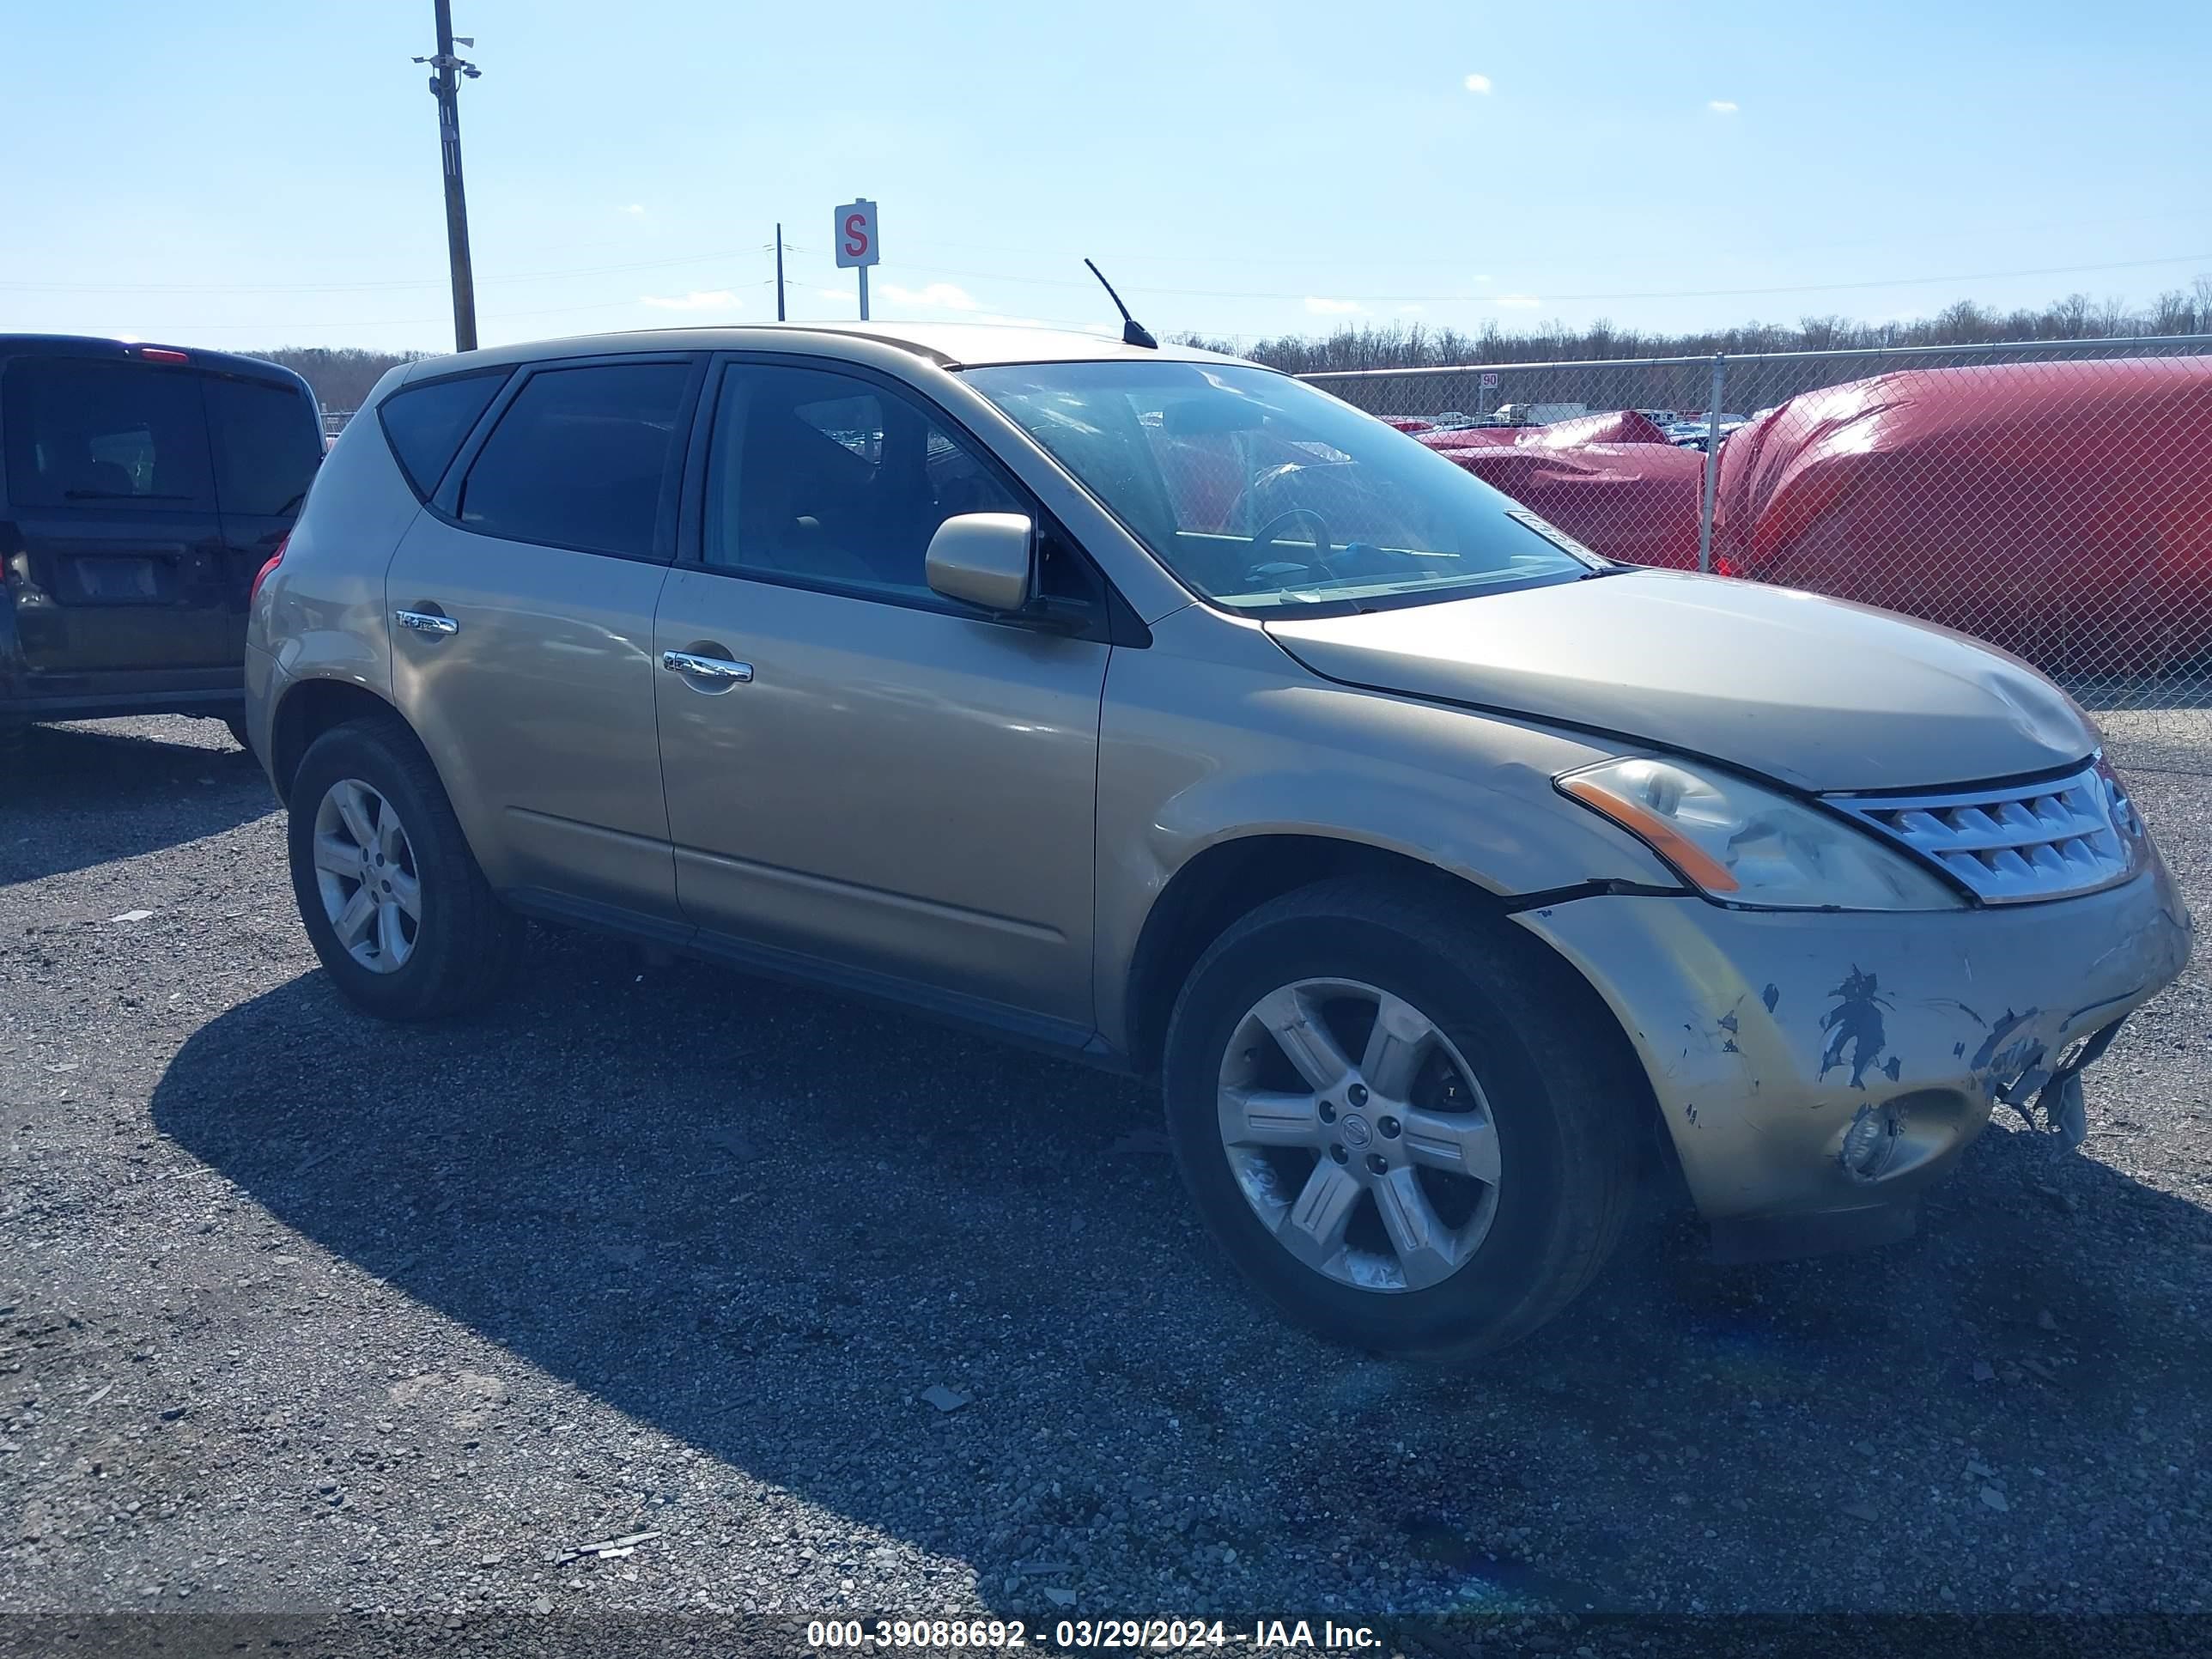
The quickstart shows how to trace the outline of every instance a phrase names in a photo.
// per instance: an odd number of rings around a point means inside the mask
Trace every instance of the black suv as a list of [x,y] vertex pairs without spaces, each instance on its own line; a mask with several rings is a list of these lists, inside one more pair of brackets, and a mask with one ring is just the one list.
[[307,382],[276,364],[231,355],[84,337],[0,334],[0,748],[13,744],[27,722],[167,712],[215,716],[240,730],[244,631],[250,587],[292,526],[324,453],[320,419]]

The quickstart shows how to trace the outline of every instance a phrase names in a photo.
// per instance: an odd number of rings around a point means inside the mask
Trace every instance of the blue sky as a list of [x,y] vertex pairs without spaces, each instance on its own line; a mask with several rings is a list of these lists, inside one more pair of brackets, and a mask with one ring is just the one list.
[[[486,343],[613,328],[772,319],[772,226],[783,220],[793,316],[853,315],[852,279],[830,261],[831,208],[858,195],[880,203],[885,261],[874,276],[878,317],[1007,317],[1098,326],[1109,313],[1079,261],[1095,256],[1151,327],[1247,337],[1401,318],[1467,328],[1551,319],[1674,328],[1830,313],[1870,318],[1922,315],[1957,297],[2035,305],[2075,289],[2138,301],[2212,270],[2212,7],[2176,0],[2076,5],[1945,0],[1839,5],[1444,0],[896,4],[455,0],[483,73],[462,94],[481,325]],[[120,334],[210,345],[451,345],[434,105],[411,55],[432,49],[430,0],[55,6],[0,0],[9,59],[0,326]]]

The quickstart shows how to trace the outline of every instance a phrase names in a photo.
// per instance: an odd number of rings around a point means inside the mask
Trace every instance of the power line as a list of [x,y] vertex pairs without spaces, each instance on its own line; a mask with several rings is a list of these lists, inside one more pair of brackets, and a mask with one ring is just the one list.
[[[327,284],[216,283],[58,283],[0,282],[0,290],[26,292],[237,293],[241,294],[380,292],[440,288],[445,284],[434,280],[398,280]],[[479,283],[514,283],[659,269],[738,258],[750,252],[766,252],[765,244],[758,247],[730,249],[689,254],[669,258],[520,273],[478,278]]]
[[[1725,289],[1560,293],[1545,296],[1541,302],[1727,298],[1871,289],[2147,268],[2160,265],[2212,262],[2212,252],[2099,264],[1784,286]],[[1237,300],[1300,301],[1311,296],[1311,291],[1258,291],[1178,288],[1147,284],[1143,290],[1147,295]],[[1516,296],[1463,291],[1443,294],[1396,292],[1365,293],[1348,297],[1371,302],[1437,302],[1494,303]],[[1020,285],[1081,289],[1090,285],[1067,279],[1030,277],[927,265],[910,267],[916,274],[967,277]]]
[[[2212,262],[2212,252],[2086,264],[1765,287],[1563,293],[1543,296],[1547,302],[1759,297],[2108,271]],[[326,294],[399,291],[442,286],[435,282],[407,281],[323,284],[108,283],[54,283],[0,282],[0,291],[74,293]],[[479,282],[502,283],[665,269],[767,253],[767,244],[649,260],[479,277]],[[1092,284],[1071,279],[1019,276],[1006,272],[919,264],[902,267],[915,275],[962,277],[1006,284],[1088,291]],[[1164,296],[1297,301],[1310,297],[1310,291],[1256,291],[1145,285],[1144,292]],[[1371,302],[1492,303],[1507,295],[1463,291],[1450,294],[1364,293],[1347,297]],[[823,250],[787,243],[789,252],[820,255]]]
[[[273,323],[266,319],[248,323],[209,322],[161,323],[133,323],[133,333],[180,332],[216,330],[268,331],[289,328],[359,328],[426,325],[449,319],[435,316],[376,319],[280,320]],[[635,307],[641,302],[634,297],[604,301],[566,307],[490,313],[492,321],[501,321]],[[744,288],[769,286],[765,283],[738,284]]]

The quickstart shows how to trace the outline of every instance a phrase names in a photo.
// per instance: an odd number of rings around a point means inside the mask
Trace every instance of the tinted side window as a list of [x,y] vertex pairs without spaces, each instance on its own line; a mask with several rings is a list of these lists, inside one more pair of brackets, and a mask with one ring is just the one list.
[[743,364],[726,372],[720,389],[708,475],[704,556],[711,565],[889,595],[928,597],[924,558],[930,539],[946,518],[963,513],[1028,511],[969,444],[902,397],[834,371]]
[[676,363],[599,366],[545,371],[533,375],[503,414],[470,469],[458,507],[466,526],[485,535],[638,556],[652,555],[662,490],[691,368]]
[[434,494],[468,434],[508,379],[507,372],[450,379],[404,389],[386,398],[379,407],[380,421],[392,449],[411,487],[424,499]]
[[213,507],[212,482],[201,375],[137,364],[22,357],[9,365],[0,380],[0,424],[5,429],[6,469],[10,497],[18,506],[58,506],[137,501],[172,507]]
[[324,453],[319,420],[309,399],[296,387],[210,376],[204,385],[216,464],[217,505],[227,514],[283,517],[297,512]]

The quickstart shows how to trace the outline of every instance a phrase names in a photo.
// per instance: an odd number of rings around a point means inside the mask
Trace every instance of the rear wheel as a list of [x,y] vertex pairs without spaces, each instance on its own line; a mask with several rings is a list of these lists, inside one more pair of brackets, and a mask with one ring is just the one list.
[[295,890],[303,922],[323,966],[350,1001],[386,1019],[416,1019],[459,1013],[486,1001],[503,987],[518,957],[524,926],[492,893],[468,846],[434,769],[410,732],[393,720],[347,722],[317,738],[301,762],[289,799],[289,849]]
[[1185,1179],[1210,1230],[1245,1276],[1285,1314],[1327,1336],[1376,1352],[1460,1359],[1506,1346],[1555,1315],[1595,1276],[1616,1242],[1633,1196],[1643,1082],[1602,1006],[1580,981],[1509,926],[1411,886],[1339,880],[1273,900],[1230,928],[1194,969],[1171,1021],[1164,1069],[1170,1131]]

